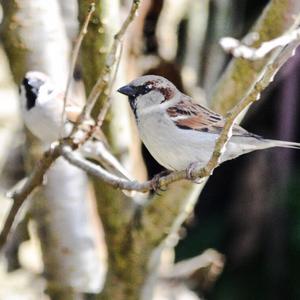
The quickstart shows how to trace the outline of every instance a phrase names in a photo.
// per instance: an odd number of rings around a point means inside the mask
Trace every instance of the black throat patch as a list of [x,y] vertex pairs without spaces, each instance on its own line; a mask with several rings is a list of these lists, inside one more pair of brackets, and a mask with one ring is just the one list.
[[43,83],[44,82],[38,79],[32,80],[34,79],[29,80],[28,78],[24,78],[22,83],[25,89],[26,95],[26,108],[29,110],[35,106],[37,97],[38,97],[38,93],[40,88]]
[[130,96],[128,97],[129,99],[129,103],[132,110],[135,116],[136,120],[138,119],[136,109],[137,111],[137,105],[136,100],[137,100],[135,96]]

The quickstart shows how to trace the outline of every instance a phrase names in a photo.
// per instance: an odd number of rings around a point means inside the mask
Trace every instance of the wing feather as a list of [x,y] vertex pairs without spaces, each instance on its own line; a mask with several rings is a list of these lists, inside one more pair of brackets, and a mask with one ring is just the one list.
[[[175,105],[167,109],[167,113],[177,127],[181,129],[190,130],[194,130],[204,132],[208,132],[214,134],[219,134],[224,126],[225,122],[224,117],[219,114],[212,111],[198,104],[193,103],[189,97],[185,97]],[[238,125],[234,123],[233,132],[233,136],[239,136],[250,137],[248,136],[259,138],[257,135],[250,133]]]

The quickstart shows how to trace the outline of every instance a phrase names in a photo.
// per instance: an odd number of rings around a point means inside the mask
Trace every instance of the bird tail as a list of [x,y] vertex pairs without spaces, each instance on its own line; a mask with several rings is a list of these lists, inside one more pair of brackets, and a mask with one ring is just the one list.
[[300,143],[294,142],[285,141],[277,140],[273,140],[267,139],[269,140],[264,140],[268,142],[268,146],[267,143],[265,148],[279,147],[288,148],[296,149],[300,149]]

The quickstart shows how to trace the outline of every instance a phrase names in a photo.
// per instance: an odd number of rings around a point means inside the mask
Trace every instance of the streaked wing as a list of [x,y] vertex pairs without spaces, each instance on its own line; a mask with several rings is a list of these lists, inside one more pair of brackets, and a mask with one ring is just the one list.
[[[179,102],[174,106],[168,108],[167,113],[172,120],[178,128],[189,130],[193,130],[215,134],[220,134],[225,122],[224,118],[219,114],[212,111],[198,104],[193,103],[189,97],[185,97]],[[236,123],[233,128],[233,136],[243,136],[247,137],[251,136],[254,137],[260,137],[250,133],[238,125]]]

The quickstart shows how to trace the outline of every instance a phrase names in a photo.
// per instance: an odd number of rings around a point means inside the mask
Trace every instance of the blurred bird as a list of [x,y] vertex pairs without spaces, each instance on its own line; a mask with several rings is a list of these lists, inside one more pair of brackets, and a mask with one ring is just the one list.
[[[61,129],[63,138],[71,132],[72,125],[78,118],[83,108],[78,105],[69,101],[66,105],[64,117],[62,114],[63,112],[63,105],[64,93],[56,89],[50,79],[46,74],[36,71],[31,71],[26,73],[20,87],[20,92],[21,110],[24,120],[26,126],[37,138],[46,143],[50,143],[58,139]],[[62,121],[64,122],[63,127],[62,126]]]
[[[36,71],[28,71],[25,75],[20,87],[20,96],[21,112],[26,126],[31,132],[35,136],[43,143],[47,145],[59,139],[61,132],[63,138],[70,134],[74,124],[78,119],[82,110],[81,106],[69,100],[66,104],[64,115],[62,119],[64,92],[57,90],[49,77],[44,73]],[[125,169],[111,153],[105,137],[100,128],[94,133],[95,140],[89,140],[79,148],[81,154],[85,157],[98,161],[105,168],[109,171],[128,180],[133,180]],[[126,193],[126,195],[134,195],[131,193]],[[62,125],[62,120],[64,124]]]
[[[193,168],[196,165],[203,168],[209,160],[213,152],[215,144],[222,130],[225,123],[224,117],[198,104],[193,103],[190,97],[182,93],[169,81],[163,77],[150,75],[137,78],[127,85],[120,88],[118,92],[128,96],[130,105],[135,116],[141,139],[152,155],[161,165],[170,170],[181,170]],[[249,132],[235,123],[232,130],[232,135],[226,147],[226,151],[221,155],[221,162],[233,159],[243,154],[257,150],[275,147],[300,148],[300,144],[296,143],[277,140],[265,139]]]

